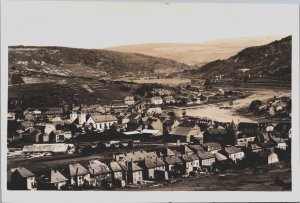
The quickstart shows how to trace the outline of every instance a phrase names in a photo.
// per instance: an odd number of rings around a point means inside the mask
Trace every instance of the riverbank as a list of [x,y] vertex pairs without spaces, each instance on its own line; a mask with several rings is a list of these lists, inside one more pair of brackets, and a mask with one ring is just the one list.
[[245,114],[240,113],[239,110],[243,108],[248,108],[253,100],[266,100],[275,96],[278,97],[287,96],[291,97],[291,91],[266,90],[261,91],[252,91],[252,94],[244,98],[233,100],[232,108],[225,109],[220,107],[224,106],[228,106],[228,101],[224,102],[224,101],[212,104],[205,104],[190,107],[190,106],[181,107],[164,109],[162,110],[165,112],[173,111],[176,115],[181,115],[184,113],[189,116],[206,117],[210,118],[210,119],[219,121],[224,122],[229,122],[234,121],[235,123],[242,122],[256,122],[260,120],[256,117]]

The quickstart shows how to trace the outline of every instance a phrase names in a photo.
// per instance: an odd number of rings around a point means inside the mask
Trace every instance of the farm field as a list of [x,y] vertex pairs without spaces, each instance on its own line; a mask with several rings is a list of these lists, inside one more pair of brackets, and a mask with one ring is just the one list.
[[[155,187],[150,187],[127,189],[130,190],[140,190],[163,191],[226,191],[286,191],[291,190],[291,165],[284,162],[280,162],[280,163],[272,165],[265,165],[261,167],[267,170],[261,173],[256,173],[254,168],[248,168],[240,170],[233,170],[225,172],[223,177],[216,175],[202,175],[198,177],[192,177],[184,179],[180,182],[172,183],[159,184]],[[285,183],[279,183],[277,179],[281,180]]]
[[108,81],[101,81],[93,79],[81,78],[55,77],[28,77],[26,76],[22,78],[20,76],[18,79],[18,84],[14,83],[8,87],[9,98],[23,98],[25,102],[29,102],[32,107],[51,106],[58,106],[61,102],[72,103],[81,103],[88,104],[105,103],[118,101],[122,101],[127,96],[135,92],[138,85],[136,84],[131,84],[126,90],[122,89],[122,84]]

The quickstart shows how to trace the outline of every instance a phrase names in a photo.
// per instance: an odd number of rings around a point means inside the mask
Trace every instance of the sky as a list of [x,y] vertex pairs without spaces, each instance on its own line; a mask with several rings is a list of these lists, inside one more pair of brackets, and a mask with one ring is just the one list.
[[43,2],[37,1],[4,1],[2,5],[2,35],[8,45],[60,46],[86,48],[103,48],[121,45],[152,43],[199,43],[207,41],[228,38],[252,37],[267,36],[285,36],[291,34],[293,28],[289,24],[290,20],[298,17],[293,5],[233,4],[226,4],[174,3],[167,4],[163,3],[134,3],[118,2],[110,3],[106,2],[60,1],[62,2],[50,1]]

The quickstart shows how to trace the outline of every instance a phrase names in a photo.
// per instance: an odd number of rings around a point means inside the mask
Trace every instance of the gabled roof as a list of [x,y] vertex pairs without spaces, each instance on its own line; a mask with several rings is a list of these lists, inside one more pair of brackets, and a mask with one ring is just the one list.
[[128,169],[134,172],[137,171],[141,171],[142,169],[142,168],[138,166],[138,165],[133,162],[128,163],[129,166]]
[[107,165],[97,160],[92,160],[94,161],[90,161],[88,167],[89,172],[94,175],[98,175],[103,174],[111,173],[111,171]]
[[132,96],[127,96],[127,98],[126,96],[124,100],[127,101],[134,101],[134,97]]
[[94,120],[95,123],[107,122],[116,121],[118,120],[115,116],[111,115],[105,115],[97,114],[94,113],[89,116]]
[[23,167],[19,167],[12,170],[15,171],[12,173],[19,173],[22,177],[26,178],[27,177],[31,177],[36,175],[27,169]]
[[179,158],[175,156],[167,156],[169,157],[165,157],[165,159],[164,159],[167,164],[170,165],[178,164],[182,163],[182,160]]
[[160,96],[156,96],[151,98],[151,99],[157,100],[161,100],[163,98]]
[[213,142],[209,142],[211,143],[206,143],[203,145],[211,148],[214,149],[221,149],[221,145],[217,143]]
[[241,150],[239,148],[232,146],[228,147],[225,147],[224,151],[225,149],[225,153],[226,151],[228,154],[232,154],[241,152]]
[[188,145],[189,148],[195,152],[202,151],[204,151],[203,147],[200,145]]
[[123,170],[119,164],[118,162],[112,161],[114,162],[110,162],[110,164],[109,164],[112,171],[115,172],[119,172],[123,171]]
[[213,158],[214,158],[214,155],[209,152],[204,151],[206,152],[198,151],[197,156],[202,160]]
[[186,155],[186,154],[182,156],[183,161],[187,162],[191,162],[196,160],[200,160],[199,159],[196,155],[191,154],[193,155]]
[[79,163],[75,163],[73,164],[69,164],[69,174],[71,177],[75,176],[79,176],[89,174],[89,171],[80,164]]
[[169,156],[174,156],[175,154],[172,150],[166,147],[166,148],[163,149],[162,152],[164,155]]
[[50,183],[57,183],[67,181],[68,179],[61,174],[58,170],[51,170],[50,179]]
[[177,135],[184,136],[188,136],[189,132],[193,129],[190,127],[186,127],[176,126],[178,127],[174,127],[169,133],[171,135]]
[[165,163],[160,158],[156,157],[157,158],[145,158],[144,162],[143,160],[143,164],[146,168],[150,169],[148,168],[153,168],[161,166],[165,166]]
[[216,154],[215,152],[215,156],[218,161],[222,161],[227,160],[227,157],[222,154],[217,152]]
[[193,151],[186,145],[182,145],[180,148],[180,150],[182,154],[186,154],[193,153]]

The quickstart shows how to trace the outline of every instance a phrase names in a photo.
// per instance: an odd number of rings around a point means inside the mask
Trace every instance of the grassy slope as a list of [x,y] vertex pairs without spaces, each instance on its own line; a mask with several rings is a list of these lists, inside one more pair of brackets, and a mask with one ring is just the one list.
[[209,63],[197,69],[192,70],[186,72],[187,75],[200,76],[207,78],[212,78],[216,75],[223,74],[228,77],[235,77],[238,75],[244,75],[239,69],[250,69],[248,73],[253,77],[257,77],[262,74],[266,78],[281,79],[279,80],[291,81],[291,42],[292,38],[290,36],[278,41],[275,41],[269,44],[261,46],[250,47],[245,49],[241,51],[237,54],[225,60],[217,60]]
[[[162,69],[168,69],[168,71],[173,72],[181,71],[189,67],[188,66],[168,59],[153,57],[140,54],[124,53],[105,50],[87,49],[83,49],[60,47],[10,47],[9,52],[9,67],[16,67],[20,70],[33,70],[38,72],[51,73],[71,76],[80,74],[82,76],[100,76],[106,73],[111,76],[130,74],[141,74],[143,73],[150,74]],[[21,61],[27,63],[27,65],[23,64],[17,64]]]

